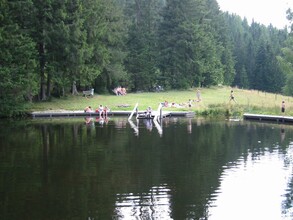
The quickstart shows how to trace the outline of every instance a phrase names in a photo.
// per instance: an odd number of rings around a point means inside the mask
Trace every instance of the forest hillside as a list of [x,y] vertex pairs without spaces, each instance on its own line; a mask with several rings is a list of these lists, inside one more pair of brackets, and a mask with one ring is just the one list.
[[[293,46],[290,26],[281,30],[271,26],[267,26],[254,22],[250,24],[239,16],[221,11],[216,0],[78,0],[71,1],[47,0],[18,0],[12,1],[0,0],[0,112],[0,117],[21,115],[32,103],[47,102],[68,96],[77,96],[80,92],[94,88],[95,94],[112,94],[112,90],[118,86],[126,87],[129,92],[150,92],[160,85],[166,91],[187,90],[195,88],[209,88],[215,86],[229,86],[293,96],[292,82]],[[292,19],[292,11],[287,10],[288,20]]]

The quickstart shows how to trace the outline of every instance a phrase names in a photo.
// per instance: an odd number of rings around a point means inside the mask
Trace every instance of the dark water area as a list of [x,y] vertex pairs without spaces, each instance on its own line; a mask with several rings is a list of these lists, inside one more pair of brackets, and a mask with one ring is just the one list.
[[293,177],[293,125],[287,125],[240,121],[213,121],[200,119],[174,118],[165,118],[160,126],[151,121],[129,121],[125,118],[111,118],[105,122],[94,119],[75,118],[68,119],[40,119],[17,121],[0,121],[0,219],[92,219],[228,219],[292,219]]

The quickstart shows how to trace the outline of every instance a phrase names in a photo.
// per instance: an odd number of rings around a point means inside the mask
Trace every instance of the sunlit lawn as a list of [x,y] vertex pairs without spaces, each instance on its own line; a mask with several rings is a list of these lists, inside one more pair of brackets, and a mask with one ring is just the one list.
[[[124,96],[117,96],[110,94],[105,95],[95,94],[93,98],[88,98],[81,95],[77,96],[72,96],[70,95],[64,98],[56,99],[46,102],[36,103],[32,105],[32,111],[63,110],[75,110],[77,111],[82,110],[87,106],[91,106],[95,110],[100,104],[107,105],[112,110],[132,110],[137,102],[138,104],[138,110],[144,110],[150,105],[153,109],[157,109],[159,103],[166,101],[185,105],[186,107],[180,108],[167,108],[167,110],[178,111],[195,111],[200,112],[217,108],[227,109],[231,110],[236,109],[241,112],[271,114],[280,114],[280,108],[282,100],[285,100],[286,106],[286,114],[291,116],[293,98],[276,94],[267,93],[251,90],[245,90],[233,88],[236,102],[229,102],[231,88],[227,87],[216,87],[212,88],[202,88],[201,91],[202,102],[193,102],[193,106],[191,108],[187,107],[187,103],[189,99],[196,100],[196,89],[192,89],[184,91],[172,91],[153,93],[130,93]],[[129,105],[129,107],[118,107],[122,105]]]

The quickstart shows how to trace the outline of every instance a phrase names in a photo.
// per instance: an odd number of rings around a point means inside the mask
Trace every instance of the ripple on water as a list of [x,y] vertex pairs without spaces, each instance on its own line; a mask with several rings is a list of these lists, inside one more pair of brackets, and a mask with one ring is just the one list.
[[170,219],[171,210],[170,205],[170,193],[169,195],[170,190],[167,185],[162,185],[160,186],[154,186],[150,189],[148,193],[138,194],[131,193],[127,194],[117,194],[117,200],[115,206],[115,214],[120,218],[128,217],[126,219]]

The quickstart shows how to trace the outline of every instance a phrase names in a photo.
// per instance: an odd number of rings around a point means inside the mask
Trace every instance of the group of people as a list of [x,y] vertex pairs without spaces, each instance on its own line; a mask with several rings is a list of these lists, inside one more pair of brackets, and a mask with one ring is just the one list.
[[[102,117],[107,117],[108,113],[110,110],[107,106],[99,105],[99,106],[95,111],[97,113],[99,113],[99,116]],[[84,110],[84,112],[94,112],[94,111],[93,111],[91,106],[87,106]]]
[[[110,110],[107,106],[99,105],[99,106],[95,111],[95,112],[100,114],[98,115],[101,117],[107,117],[108,113]],[[194,101],[199,102],[203,99],[201,99],[201,94],[199,89],[197,89],[196,94],[196,100],[189,99],[187,103],[188,107],[192,107],[192,102]],[[163,107],[182,107],[186,106],[185,104],[181,104],[173,103],[175,102],[169,103],[166,99],[165,102],[161,103]],[[120,86],[114,89],[117,96],[118,95],[124,95],[126,94],[126,90],[124,87],[120,87]],[[229,102],[233,101],[233,102],[237,103],[236,102],[233,89],[230,92],[230,98]],[[152,110],[150,106],[146,109],[145,114],[148,117],[150,117],[152,113]],[[282,101],[281,107],[281,111],[284,115],[285,111],[285,101]],[[94,112],[91,106],[87,106],[84,110],[84,112]]]
[[165,100],[165,102],[161,103],[163,107],[173,107],[180,108],[188,106],[188,107],[192,107],[192,102],[200,102],[201,100],[201,93],[199,89],[197,89],[196,94],[196,99],[194,100],[190,99],[186,102],[188,103],[183,103],[179,104],[174,102],[170,103],[169,102]]
[[188,103],[181,103],[179,104],[174,102],[168,103],[170,102],[166,101],[162,103],[161,102],[162,107],[169,107],[182,108],[187,107],[185,106],[192,107],[192,102],[195,100],[190,99],[186,102]]
[[113,92],[118,96],[121,95],[126,95],[127,94],[126,89],[125,87],[117,86],[119,87],[114,88]]
[[102,117],[107,117],[109,110],[110,109],[106,106],[100,105],[99,106],[95,111],[95,112],[99,113],[99,116]]

